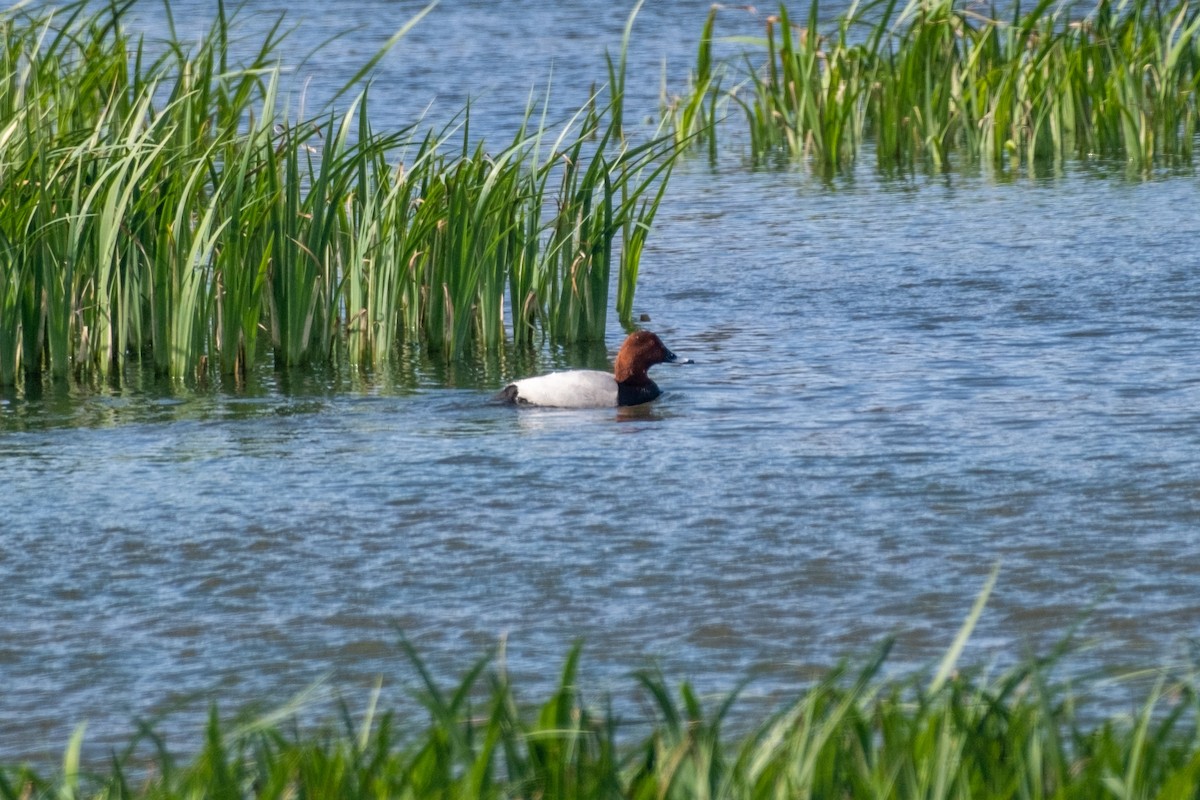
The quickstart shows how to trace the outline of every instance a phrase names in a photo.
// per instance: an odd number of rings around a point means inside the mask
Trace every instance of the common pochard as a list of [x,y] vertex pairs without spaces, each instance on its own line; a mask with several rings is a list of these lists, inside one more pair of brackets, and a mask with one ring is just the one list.
[[681,360],[665,346],[656,334],[648,331],[636,331],[627,337],[618,352],[612,374],[594,370],[577,370],[560,372],[518,380],[505,387],[496,397],[500,400],[512,403],[565,408],[611,407],[640,405],[655,400],[662,392],[649,377],[647,371],[653,365],[666,362],[693,363],[689,360]]

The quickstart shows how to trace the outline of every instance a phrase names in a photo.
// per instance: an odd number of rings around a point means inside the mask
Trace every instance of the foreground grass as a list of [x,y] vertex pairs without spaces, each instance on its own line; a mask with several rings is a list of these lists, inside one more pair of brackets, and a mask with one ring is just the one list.
[[[28,767],[0,767],[0,798],[448,798],[1081,798],[1195,798],[1200,790],[1200,698],[1193,673],[1170,679],[1163,671],[1132,714],[1105,718],[1051,675],[1066,647],[992,678],[956,671],[958,660],[996,579],[994,573],[943,659],[930,674],[906,680],[885,676],[886,646],[859,668],[837,666],[760,723],[732,736],[725,733],[735,695],[709,705],[686,682],[674,694],[658,672],[636,674],[651,720],[623,725],[609,707],[589,705],[577,680],[580,652],[576,647],[567,658],[556,689],[537,704],[520,701],[501,663],[484,657],[454,687],[441,687],[409,644],[403,645],[423,683],[424,723],[376,711],[374,700],[358,722],[344,709],[340,727],[305,734],[275,716],[244,724],[223,724],[214,710],[197,753],[179,761],[150,730],[99,773],[81,768],[82,729],[71,739],[59,774],[45,778]],[[132,759],[140,744],[150,744],[151,758]]]
[[993,679],[952,672],[948,662],[931,678],[900,680],[882,678],[886,648],[861,668],[837,667],[745,734],[725,734],[733,698],[707,705],[686,682],[674,694],[659,674],[645,671],[636,677],[654,720],[623,726],[610,709],[590,706],[577,682],[578,649],[567,658],[557,689],[537,704],[522,703],[503,669],[486,659],[475,665],[456,687],[441,688],[413,654],[425,687],[421,697],[429,717],[422,723],[371,708],[356,722],[346,710],[340,727],[305,733],[277,721],[223,725],[214,711],[197,753],[180,761],[150,731],[100,772],[80,768],[81,733],[71,742],[58,775],[44,776],[27,767],[0,767],[0,798],[433,798],[707,798],[1195,798],[1200,790],[1200,734],[1197,730],[1198,697],[1193,677],[1159,678],[1133,714],[1104,718],[1049,676],[1057,656],[1032,662]]
[[818,0],[812,0],[805,17],[792,17],[786,5],[766,20],[765,35],[750,46],[748,76],[730,90],[721,91],[720,69],[712,64],[711,49],[717,7],[708,15],[690,87],[667,108],[677,130],[714,137],[719,126],[697,126],[697,120],[715,119],[719,103],[743,110],[756,159],[781,151],[811,161],[822,173],[833,173],[853,165],[866,142],[871,142],[880,168],[889,171],[921,165],[940,171],[952,160],[988,163],[1000,169],[1044,169],[1070,158],[1106,157],[1124,159],[1135,169],[1190,161],[1200,114],[1200,6],[1188,0],[1167,4],[1149,0],[1100,0],[1091,10],[1056,0],[1012,4],[1008,17],[959,0],[879,0],[853,5],[831,25],[822,25]]
[[194,46],[172,40],[150,43],[125,31],[124,17],[134,0],[98,4],[79,0],[56,9],[20,4],[0,14],[0,386],[42,376],[92,378],[119,375],[128,362],[147,363],[176,378],[245,374],[263,334],[279,366],[349,362],[362,368],[388,362],[401,342],[418,342],[452,358],[471,348],[488,352],[509,336],[521,344],[542,335],[555,342],[602,341],[614,281],[620,318],[630,323],[641,250],[665,186],[675,148],[670,137],[634,145],[624,138],[621,119],[624,56],[613,70],[607,95],[593,99],[555,134],[531,108],[508,146],[487,149],[470,138],[469,112],[446,130],[422,132],[414,125],[382,134],[371,127],[368,91],[359,88],[383,53],[368,61],[320,117],[297,119],[290,114],[283,84],[281,19],[244,63],[235,61],[230,44],[236,25],[219,1],[212,29]]

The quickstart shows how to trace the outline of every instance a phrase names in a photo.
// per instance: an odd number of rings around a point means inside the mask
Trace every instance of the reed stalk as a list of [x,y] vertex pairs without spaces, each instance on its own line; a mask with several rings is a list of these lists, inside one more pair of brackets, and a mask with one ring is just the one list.
[[661,111],[666,127],[673,132],[678,148],[689,149],[705,145],[710,161],[717,160],[717,121],[723,117],[727,98],[720,89],[726,71],[721,65],[715,64],[713,56],[714,31],[719,6],[714,4],[710,9],[702,29],[694,70],[690,74],[686,87],[680,95],[668,96],[666,74],[663,79]]

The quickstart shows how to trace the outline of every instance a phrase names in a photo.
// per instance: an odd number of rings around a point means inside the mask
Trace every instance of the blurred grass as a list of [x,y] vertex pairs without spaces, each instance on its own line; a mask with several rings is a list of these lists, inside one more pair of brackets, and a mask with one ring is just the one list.
[[378,691],[357,719],[343,703],[339,721],[312,731],[287,720],[294,709],[260,718],[223,720],[214,708],[195,752],[181,758],[148,728],[104,766],[84,766],[79,757],[85,730],[80,727],[66,749],[60,772],[46,775],[28,766],[0,766],[0,798],[447,798],[1088,798],[1194,798],[1200,790],[1200,738],[1195,674],[1170,675],[1164,669],[1132,712],[1107,715],[1085,703],[1077,687],[1052,679],[1065,647],[994,676],[958,668],[952,648],[934,676],[888,677],[885,667],[889,644],[857,666],[844,661],[757,723],[737,722],[738,734],[727,734],[738,693],[714,700],[703,698],[686,681],[674,689],[653,669],[634,676],[650,719],[622,723],[606,700],[589,702],[579,679],[580,648],[568,653],[555,690],[533,703],[519,695],[502,665],[488,656],[473,664],[456,684],[441,686],[412,647],[404,645],[422,686],[418,693],[425,719],[377,709]]

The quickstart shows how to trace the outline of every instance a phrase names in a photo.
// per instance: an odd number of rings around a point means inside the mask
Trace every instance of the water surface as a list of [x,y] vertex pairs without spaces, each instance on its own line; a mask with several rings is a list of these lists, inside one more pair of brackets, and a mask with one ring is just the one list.
[[[501,640],[518,685],[547,687],[572,641],[583,638],[589,691],[628,689],[630,671],[651,662],[709,692],[724,692],[753,672],[750,700],[798,687],[816,670],[896,636],[895,671],[927,665],[945,650],[993,566],[1002,565],[998,586],[967,656],[972,662],[1005,661],[1062,636],[1076,621],[1095,646],[1070,662],[1079,672],[1164,664],[1179,655],[1200,624],[1200,273],[1197,268],[1200,192],[1194,177],[1131,180],[1105,165],[1078,165],[1053,178],[1000,181],[968,174],[886,181],[869,170],[825,185],[798,171],[751,171],[734,153],[717,168],[690,160],[675,175],[645,255],[635,310],[693,367],[656,367],[663,398],[636,412],[515,409],[488,402],[505,380],[548,367],[597,365],[622,339],[614,321],[605,352],[552,351],[452,366],[414,355],[388,375],[278,375],[265,364],[246,388],[186,389],[135,376],[122,389],[9,389],[0,394],[0,686],[0,758],[59,751],[81,719],[96,746],[127,740],[131,719],[178,707],[166,728],[183,737],[214,697],[225,706],[280,702],[317,679],[362,704],[378,676],[395,702],[415,683],[396,644],[402,630],[446,677]],[[388,62],[383,73],[425,103],[449,84],[498,83],[493,99],[541,68],[539,35],[593,63],[618,41],[625,16],[577,4],[466,4],[438,8],[462,49],[451,74],[432,45],[448,28],[425,29],[416,65]],[[642,63],[689,51],[708,4],[678,2],[645,9]],[[346,3],[338,19],[368,19],[411,11],[403,4]],[[571,72],[557,55],[555,73],[572,95],[602,73]],[[483,103],[484,124],[503,130],[509,119]],[[354,49],[333,54],[330,72],[360,60]],[[641,96],[653,98],[659,74],[639,75]]]

